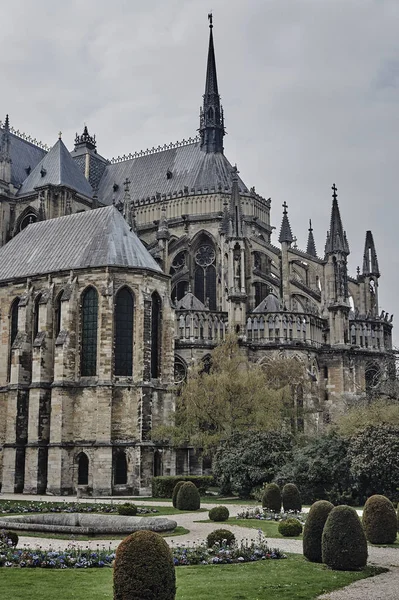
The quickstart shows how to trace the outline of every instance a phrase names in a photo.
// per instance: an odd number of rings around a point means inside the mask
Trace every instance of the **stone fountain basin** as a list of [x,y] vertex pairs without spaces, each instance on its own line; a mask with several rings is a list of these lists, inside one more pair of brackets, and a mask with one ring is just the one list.
[[0,529],[4,528],[19,531],[17,530],[82,535],[117,534],[129,534],[139,530],[150,530],[156,532],[165,532],[174,530],[177,526],[176,521],[160,517],[141,517],[114,515],[71,513],[44,513],[40,514],[30,514],[6,517],[0,518]]

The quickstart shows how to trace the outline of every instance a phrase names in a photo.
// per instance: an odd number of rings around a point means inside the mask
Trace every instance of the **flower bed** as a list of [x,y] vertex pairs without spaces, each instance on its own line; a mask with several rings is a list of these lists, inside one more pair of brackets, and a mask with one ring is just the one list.
[[[27,503],[20,503],[13,501],[0,501],[0,514],[13,514],[36,513],[46,513],[50,512],[55,513],[95,513],[118,514],[118,504],[93,503],[67,502],[38,502],[34,501]],[[144,507],[137,507],[137,514],[151,514],[160,512],[156,509],[151,509]]]
[[236,519],[254,519],[271,521],[275,521],[277,522],[285,520],[293,516],[297,519],[303,524],[306,520],[307,514],[290,511],[283,513],[282,512],[278,513],[271,512],[265,509],[257,507],[255,508],[249,507],[244,509],[239,513],[237,514]]
[[[88,548],[82,549],[71,544],[66,550],[57,552],[52,550],[45,551],[40,548],[33,549],[27,548],[20,549],[12,548],[0,548],[0,567],[41,568],[53,569],[80,568],[98,568],[111,567],[115,556],[115,551],[104,547],[95,551]],[[262,532],[258,531],[257,540],[250,540],[229,546],[225,544],[215,544],[211,549],[203,542],[187,547],[182,545],[172,546],[172,552],[175,566],[196,565],[225,564],[240,563],[271,559],[283,559],[287,557],[277,548],[269,548]]]

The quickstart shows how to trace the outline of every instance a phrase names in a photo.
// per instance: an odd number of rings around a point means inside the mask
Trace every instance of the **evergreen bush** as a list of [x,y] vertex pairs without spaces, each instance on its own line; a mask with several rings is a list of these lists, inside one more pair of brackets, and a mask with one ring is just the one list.
[[175,486],[173,490],[172,497],[172,504],[176,509],[176,505],[177,495],[179,491],[179,490],[185,482],[186,481],[178,481]]
[[229,517],[229,511],[227,507],[223,506],[216,506],[218,507],[213,507],[209,512],[209,519],[216,522],[227,521]]
[[189,510],[194,511],[200,509],[200,496],[197,487],[191,482],[185,482],[178,491],[176,499],[176,508],[179,510]]
[[262,507],[270,511],[275,512],[280,512],[281,510],[282,501],[280,489],[278,485],[274,483],[269,483],[266,487],[263,494],[262,501]]
[[283,487],[282,494],[282,498],[283,508],[284,512],[293,511],[300,512],[302,508],[301,497],[298,489],[296,485],[292,483],[288,483]]
[[0,548],[1,546],[10,547],[8,546],[16,547],[18,543],[19,539],[18,535],[16,532],[8,530],[0,530]]
[[364,507],[362,521],[367,540],[373,544],[392,544],[396,541],[398,525],[396,512],[391,501],[386,497],[382,495],[372,495],[366,502]]
[[314,503],[311,507],[304,526],[303,535],[303,555],[311,562],[322,563],[322,535],[325,523],[329,514],[334,507],[333,504],[325,500],[321,500]]
[[130,516],[136,516],[138,511],[137,507],[135,504],[126,502],[127,503],[119,504],[117,507],[117,511],[119,515]]
[[114,600],[174,600],[176,595],[175,570],[171,552],[165,540],[158,534],[150,531],[142,530],[131,534],[119,544],[116,553],[113,576],[114,592]]
[[235,535],[229,530],[220,528],[222,529],[217,529],[208,534],[207,539],[207,544],[208,548],[212,548],[216,544],[222,545],[223,544],[230,546],[235,543]]
[[279,533],[285,537],[294,537],[299,536],[302,532],[302,525],[298,519],[291,517],[284,520],[280,521],[278,528]]
[[177,482],[182,481],[190,481],[195,484],[199,491],[200,495],[204,495],[206,491],[214,482],[214,478],[211,476],[185,476],[182,475],[178,476],[158,476],[152,478],[152,496],[162,498],[172,498],[173,490]]
[[367,540],[360,520],[355,509],[345,505],[341,505],[332,509],[329,514],[325,524],[322,536],[322,561],[329,567],[335,570],[355,571],[361,569],[366,566],[368,553],[367,548]]

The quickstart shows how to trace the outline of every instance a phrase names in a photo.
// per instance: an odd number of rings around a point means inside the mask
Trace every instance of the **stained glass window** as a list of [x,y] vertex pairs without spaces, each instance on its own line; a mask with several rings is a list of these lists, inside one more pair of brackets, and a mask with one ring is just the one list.
[[81,376],[92,376],[96,375],[97,359],[97,342],[98,320],[98,298],[97,291],[91,287],[84,292],[82,302],[82,312],[81,357]]
[[151,377],[155,378],[159,377],[160,355],[160,350],[161,342],[160,344],[161,326],[161,301],[157,293],[153,293],[152,296],[151,319]]
[[216,271],[215,266],[211,265],[206,268],[206,296],[209,300],[209,308],[212,310],[216,310]]
[[132,376],[133,356],[133,319],[134,303],[132,294],[128,289],[124,287],[116,294],[115,313],[115,375],[120,376]]

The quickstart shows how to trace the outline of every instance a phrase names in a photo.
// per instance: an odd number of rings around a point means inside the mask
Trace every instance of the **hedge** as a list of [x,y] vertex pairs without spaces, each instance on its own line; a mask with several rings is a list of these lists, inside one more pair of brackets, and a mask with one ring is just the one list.
[[206,490],[213,484],[213,476],[159,476],[152,478],[152,496],[160,498],[172,498],[174,487],[180,481],[188,482],[189,481],[195,484],[201,495],[205,494]]

